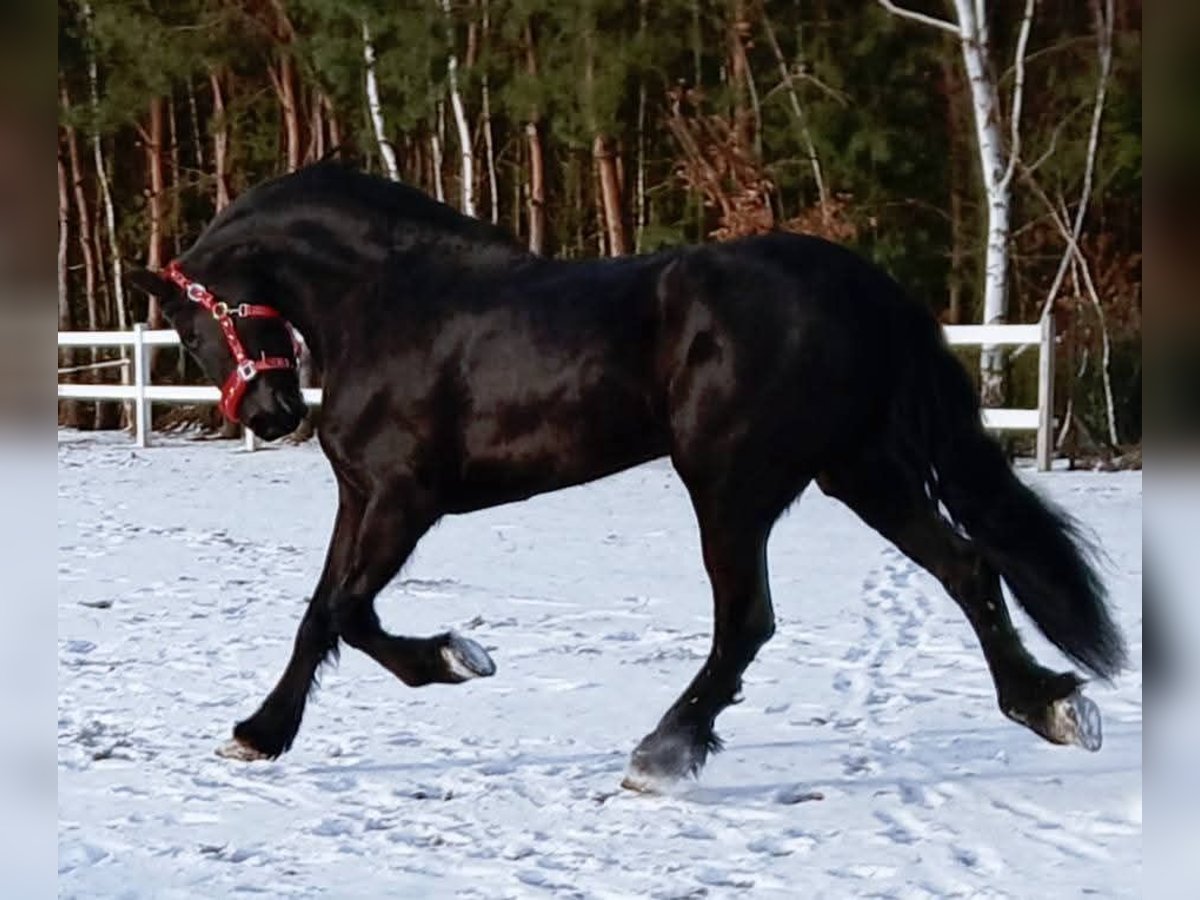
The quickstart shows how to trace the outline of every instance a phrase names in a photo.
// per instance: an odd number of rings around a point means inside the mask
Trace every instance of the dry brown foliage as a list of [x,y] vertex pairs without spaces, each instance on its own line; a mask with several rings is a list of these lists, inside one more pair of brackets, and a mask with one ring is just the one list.
[[680,88],[669,92],[670,108],[667,125],[680,151],[675,168],[676,177],[690,190],[701,194],[706,207],[716,211],[717,226],[708,232],[708,237],[721,241],[778,230],[817,235],[839,242],[849,241],[857,236],[857,227],[850,214],[850,197],[844,193],[830,197],[824,206],[814,204],[792,218],[779,222],[773,199],[776,188],[767,166],[744,136],[746,132],[732,118],[704,111],[705,98],[702,91]]

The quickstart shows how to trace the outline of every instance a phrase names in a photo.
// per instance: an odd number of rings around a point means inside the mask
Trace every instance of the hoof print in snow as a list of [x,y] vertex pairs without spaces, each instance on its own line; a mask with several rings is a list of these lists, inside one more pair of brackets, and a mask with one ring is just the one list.
[[817,801],[821,801],[825,799],[824,795],[819,791],[805,790],[799,787],[791,787],[782,789],[775,794],[774,799],[776,803],[787,805],[792,805],[806,802]]

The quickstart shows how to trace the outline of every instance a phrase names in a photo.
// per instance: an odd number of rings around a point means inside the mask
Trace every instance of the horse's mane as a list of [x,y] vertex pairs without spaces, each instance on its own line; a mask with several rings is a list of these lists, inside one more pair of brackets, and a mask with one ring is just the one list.
[[261,183],[246,191],[213,221],[213,229],[261,211],[279,212],[291,206],[311,206],[315,204],[328,204],[332,209],[345,210],[395,226],[405,225],[428,228],[474,241],[522,249],[508,232],[489,223],[465,215],[414,187],[362,171],[347,163],[325,159]]

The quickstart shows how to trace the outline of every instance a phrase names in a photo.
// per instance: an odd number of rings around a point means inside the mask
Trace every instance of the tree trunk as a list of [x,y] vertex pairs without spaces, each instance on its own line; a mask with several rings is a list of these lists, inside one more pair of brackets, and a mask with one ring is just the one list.
[[[636,119],[636,136],[634,234],[634,253],[640,253],[643,247],[644,230],[647,224],[647,208],[645,175],[646,161],[646,134],[647,89],[644,75],[638,74],[638,101]],[[638,34],[640,39],[644,39],[647,23],[647,0],[638,0]]]
[[340,121],[334,108],[327,98],[325,98],[326,114],[329,130],[329,138],[332,149],[342,146],[342,133]]
[[197,171],[204,171],[204,160],[202,135],[195,94],[195,89],[190,75],[186,81],[189,116],[193,142],[193,161]]
[[[58,142],[57,165],[58,197],[58,225],[57,276],[58,298],[58,331],[73,331],[73,318],[70,300],[69,282],[70,190],[61,137]],[[63,423],[69,428],[78,428],[82,420],[80,402],[73,400],[63,401]],[[75,367],[77,356],[74,348],[62,348],[59,352],[59,366]]]
[[962,112],[962,84],[958,70],[951,60],[943,62],[943,78],[946,109],[946,138],[949,149],[948,171],[950,192],[949,207],[951,237],[946,321],[951,325],[964,322],[963,295],[967,279],[964,270],[967,258],[968,233],[964,211],[964,197],[968,195],[970,188],[967,165],[968,160],[964,160],[962,135],[968,130]]
[[449,0],[441,0],[442,9],[447,21],[450,43],[447,77],[451,106],[456,126],[460,150],[461,207],[463,212],[473,218],[476,214],[474,195],[474,164],[472,142],[458,80],[458,61],[454,41],[454,31]]
[[580,168],[589,173],[592,190],[592,211],[595,217],[595,229],[596,255],[602,258],[609,255],[609,247],[604,205],[604,193],[601,181],[600,168],[593,154],[590,166],[585,165]]
[[[148,184],[147,202],[149,222],[149,231],[147,249],[147,267],[154,271],[160,270],[164,265],[163,252],[164,218],[164,178],[162,154],[164,131],[164,98],[156,97],[150,101],[148,130],[141,130],[146,161]],[[150,297],[148,307],[147,324],[151,329],[161,328],[164,322],[158,298]]]
[[294,172],[302,165],[301,132],[301,120],[297,92],[294,61],[288,49],[284,49],[278,65],[278,71],[269,70],[280,104],[284,126],[287,172]]
[[364,18],[362,22],[362,35],[367,99],[369,112],[376,141],[386,174],[392,181],[399,181],[399,174],[394,149],[388,138],[379,96],[375,65],[375,52],[368,24]]
[[[58,299],[58,327],[60,331],[71,330],[71,311],[68,287],[69,206],[69,185],[63,158],[63,150],[60,137],[57,158],[58,219],[57,279]],[[63,348],[63,352],[70,356],[73,348]]]
[[[97,283],[97,266],[93,246],[93,225],[84,185],[84,177],[76,132],[72,127],[66,126],[65,132],[70,170],[70,177],[78,222],[78,238],[84,266],[84,283],[88,330],[99,330],[96,289]],[[66,86],[62,85],[61,92],[64,108],[69,108],[70,104]]]
[[214,128],[213,132],[214,152],[214,163],[215,209],[218,213],[228,206],[231,201],[229,186],[226,172],[227,168],[229,132],[221,80],[221,77],[216,70],[210,70],[210,83],[213,96],[213,110]]
[[[954,0],[963,34],[960,44],[971,91],[980,162],[986,195],[988,215],[982,324],[1002,323],[1007,317],[1008,257],[1011,205],[1010,185],[1004,178],[1005,167],[1000,126],[1001,113],[997,91],[990,74],[989,48],[986,18],[978,20],[972,0]],[[980,386],[983,405],[993,407],[1002,405],[1005,393],[1005,355],[1001,347],[983,346],[980,360]]]
[[[897,7],[893,0],[877,0],[890,12],[955,35],[960,45],[971,93],[979,156],[986,196],[988,215],[983,309],[981,319],[983,324],[1004,322],[1008,312],[1007,302],[1011,205],[1011,182],[1019,156],[1020,132],[1019,127],[1024,77],[1024,53],[1034,12],[1035,0],[1027,0],[1016,46],[1009,147],[1006,159],[1001,132],[1002,113],[990,53],[986,0],[954,0],[957,24],[929,15]],[[1003,402],[1005,391],[1004,353],[1001,347],[986,345],[981,348],[980,375],[983,406],[996,406]]]
[[315,90],[311,105],[312,115],[310,126],[310,137],[307,158],[311,161],[317,161],[323,158],[326,152],[325,139],[324,111],[326,105],[323,94]]
[[[78,223],[78,239],[84,266],[84,289],[88,330],[97,331],[100,326],[97,289],[98,267],[95,230],[84,186],[84,175],[76,132],[72,127],[65,127],[72,190]],[[101,408],[99,404],[89,405],[93,428],[100,425]],[[91,363],[99,362],[99,349],[94,347],[85,355]],[[65,109],[71,108],[65,83],[61,88],[62,103]],[[88,382],[94,383],[98,381],[97,370],[91,369],[87,377]]]
[[436,105],[436,123],[434,132],[431,136],[431,145],[434,189],[436,199],[440,202],[446,202],[446,197],[443,176],[443,152],[445,128],[445,114],[443,102],[439,100]]
[[611,140],[603,134],[596,134],[593,143],[593,157],[598,170],[600,185],[600,205],[607,238],[608,251],[611,256],[622,256],[628,252],[627,238],[623,218],[621,185]]
[[[528,205],[529,251],[541,256],[545,251],[545,174],[543,150],[540,135],[540,111],[536,107],[531,109],[529,121],[524,125],[529,157],[529,182]],[[538,74],[536,51],[532,27],[527,23],[525,30],[526,73],[536,80]]]
[[[118,328],[123,331],[127,328],[123,273],[123,266],[117,233],[115,207],[105,164],[101,134],[97,125],[91,136],[95,171],[100,187],[110,254],[111,274],[111,299]],[[99,79],[97,62],[91,36],[92,8],[89,0],[83,0],[81,8],[88,37],[86,50],[90,108],[95,122],[100,121]],[[128,384],[130,374],[128,365],[119,367],[121,384]],[[125,422],[131,425],[133,420],[132,404],[123,404]],[[122,348],[120,354],[121,360],[128,360],[128,353]],[[104,416],[98,404],[98,419]]]
[[[488,177],[490,208],[490,219],[493,224],[498,224],[500,215],[500,203],[491,109],[489,80],[486,68],[481,77],[482,108],[481,113]],[[490,24],[488,0],[482,0],[482,39],[485,45],[490,41]]]
[[770,20],[764,11],[762,18],[765,33],[780,71],[781,82],[788,95],[796,127],[798,137],[808,157],[814,180],[823,222],[828,225],[830,221],[829,201],[821,166],[813,139],[809,130],[804,110],[794,86],[789,68]]
[[[170,182],[175,198],[179,196],[181,184],[181,165],[176,107],[173,91],[167,103],[170,170]],[[163,203],[167,208],[169,223],[167,227],[171,235],[173,249],[172,256],[178,256],[181,250],[181,242],[180,203],[168,193],[163,199]]]
[[754,149],[761,157],[761,120],[745,47],[751,28],[746,0],[730,0],[730,18],[727,32],[730,80],[734,99],[734,123],[736,139],[739,146],[747,151]]

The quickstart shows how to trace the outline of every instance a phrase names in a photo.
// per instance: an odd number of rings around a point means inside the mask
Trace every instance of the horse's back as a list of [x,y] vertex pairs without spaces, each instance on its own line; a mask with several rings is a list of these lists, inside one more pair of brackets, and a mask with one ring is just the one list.
[[453,371],[458,404],[458,465],[452,492],[457,507],[468,509],[489,503],[510,501],[601,477],[666,453],[666,432],[652,375],[656,330],[654,304],[655,262],[637,258],[617,263],[548,263],[499,281],[490,297],[448,317],[441,341],[453,350],[441,364]]

